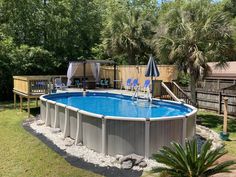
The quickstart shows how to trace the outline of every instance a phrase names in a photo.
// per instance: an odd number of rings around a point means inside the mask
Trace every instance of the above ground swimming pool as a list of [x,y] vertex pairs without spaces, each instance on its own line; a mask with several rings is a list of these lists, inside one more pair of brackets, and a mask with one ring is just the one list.
[[123,155],[127,155],[133,153],[147,157],[151,157],[159,148],[165,145],[169,145],[173,141],[181,143],[184,143],[186,138],[192,138],[195,134],[195,126],[196,108],[189,105],[171,101],[166,101],[155,99],[150,103],[144,99],[138,99],[132,100],[132,97],[127,95],[99,92],[86,92],[84,96],[82,92],[78,92],[74,93],[61,93],[41,96],[41,117],[45,122],[46,125],[56,128],[60,128],[63,133],[64,137],[68,136],[75,139],[76,144],[81,143],[89,148],[101,153],[112,155],[120,154]]

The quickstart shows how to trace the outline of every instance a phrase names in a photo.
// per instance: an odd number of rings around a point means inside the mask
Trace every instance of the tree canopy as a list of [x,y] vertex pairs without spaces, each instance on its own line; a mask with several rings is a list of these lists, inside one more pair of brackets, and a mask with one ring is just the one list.
[[12,76],[24,74],[32,75],[37,74],[62,74],[66,73],[67,66],[69,61],[84,58],[105,59],[112,58],[121,64],[146,64],[149,54],[154,54],[159,63],[172,64],[178,64],[179,67],[186,71],[189,67],[190,58],[194,58],[194,63],[205,63],[201,61],[220,61],[223,63],[228,60],[235,60],[235,43],[236,37],[235,28],[236,24],[235,11],[235,1],[227,0],[219,2],[208,0],[192,0],[190,4],[188,0],[159,1],[155,0],[72,0],[0,0],[0,70],[1,86],[0,99],[10,98],[12,90]]

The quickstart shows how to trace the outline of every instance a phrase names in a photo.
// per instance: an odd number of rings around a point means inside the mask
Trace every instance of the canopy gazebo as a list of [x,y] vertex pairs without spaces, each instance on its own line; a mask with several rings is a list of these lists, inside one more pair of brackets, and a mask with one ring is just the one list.
[[113,79],[114,84],[113,86],[115,90],[116,88],[116,69],[117,65],[116,62],[109,60],[84,60],[80,61],[73,61],[69,63],[69,65],[67,73],[67,86],[69,86],[73,83],[73,79],[76,78],[82,79],[81,80],[84,92],[85,91],[88,85],[94,85],[99,82],[100,76],[99,77],[101,64],[106,64],[115,66],[114,67],[114,81]]

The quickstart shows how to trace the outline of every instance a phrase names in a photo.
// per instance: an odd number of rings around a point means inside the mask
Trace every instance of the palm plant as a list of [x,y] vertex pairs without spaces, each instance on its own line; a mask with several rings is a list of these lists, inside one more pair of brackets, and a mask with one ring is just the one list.
[[152,41],[154,50],[161,60],[168,58],[169,63],[176,63],[180,70],[190,73],[191,79],[191,93],[193,102],[196,104],[196,98],[195,93],[196,87],[196,83],[200,77],[200,69],[206,73],[210,70],[206,62],[213,61],[218,61],[223,65],[228,59],[227,52],[226,52],[232,42],[231,35],[230,21],[227,14],[214,7],[217,5],[206,0],[197,0],[187,1],[183,0],[181,1],[171,2],[163,8],[160,12],[159,25],[156,29],[156,35]]
[[227,153],[223,146],[217,148],[213,150],[211,148],[212,144],[211,140],[206,141],[203,145],[200,150],[200,154],[198,154],[199,150],[197,147],[197,142],[194,138],[194,140],[186,141],[184,148],[179,143],[171,143],[171,147],[163,147],[158,153],[154,155],[155,160],[159,163],[165,164],[165,167],[158,167],[152,170],[157,173],[162,172],[168,173],[166,174],[176,177],[207,177],[216,174],[224,172],[229,172],[233,169],[229,167],[236,163],[235,161],[226,161],[220,164],[216,163],[218,159]]
[[103,41],[103,45],[106,51],[114,55],[119,55],[123,54],[127,56],[129,60],[127,60],[129,64],[137,64],[137,57],[143,56],[148,52],[150,48],[146,40],[150,36],[152,23],[153,21],[149,18],[153,18],[152,14],[144,14],[145,9],[140,9],[142,6],[142,4],[126,4],[130,1],[125,2],[127,3],[123,2],[124,3],[119,2],[116,7],[112,10],[112,14],[108,15],[105,21],[105,27],[102,33]]

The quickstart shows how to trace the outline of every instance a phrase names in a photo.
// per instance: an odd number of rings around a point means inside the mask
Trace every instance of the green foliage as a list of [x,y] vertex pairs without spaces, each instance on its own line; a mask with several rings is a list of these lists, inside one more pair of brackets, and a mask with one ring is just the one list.
[[158,153],[154,155],[155,160],[159,163],[165,164],[165,167],[158,167],[152,170],[157,173],[161,172],[165,172],[172,176],[179,177],[203,177],[201,176],[207,177],[216,174],[224,172],[230,172],[231,170],[230,166],[236,164],[236,161],[226,161],[219,164],[215,162],[221,157],[227,153],[223,146],[217,148],[213,150],[211,148],[212,144],[211,140],[206,141],[201,148],[199,155],[198,153],[197,142],[194,138],[194,140],[186,141],[184,148],[179,143],[171,143],[171,147],[163,147]]
[[1,90],[0,91],[0,100],[3,100],[11,95],[12,91],[12,76],[15,75],[49,74],[55,74],[59,72],[55,69],[60,66],[60,64],[51,53],[46,50],[39,47],[30,47],[27,45],[22,45],[18,46],[13,42],[13,38],[0,33],[0,81],[1,79],[0,86]]
[[149,44],[147,43],[147,39],[151,37],[152,33],[151,28],[155,24],[156,18],[155,19],[156,6],[154,5],[157,1],[147,1],[149,2],[141,1],[109,1],[107,4],[107,11],[104,20],[104,28],[102,31],[102,43],[101,47],[107,52],[108,56],[125,55],[129,64],[139,64],[141,59],[147,60],[147,54],[151,52]]
[[191,1],[181,0],[167,3],[160,12],[161,15],[158,20],[159,24],[156,28],[156,33],[152,41],[156,53],[161,59],[168,60],[177,65],[180,71],[189,72],[191,77],[191,89],[193,102],[196,102],[195,93],[195,85],[200,76],[200,68],[206,73],[209,69],[207,62],[212,61],[217,61],[224,64],[227,60],[231,59],[229,51],[233,45],[233,41],[231,37],[232,33],[231,32],[230,19],[227,13],[221,11],[217,5],[208,0],[195,0]]
[[189,86],[190,82],[190,75],[188,73],[180,72],[179,71],[177,79],[179,84],[182,86],[187,87],[185,86]]
[[[211,61],[219,61],[224,64],[228,59],[235,60],[236,22],[234,12],[235,1],[227,0],[217,3],[210,0],[184,0],[172,1],[140,0],[68,0],[0,0],[0,40],[1,46],[0,57],[0,73],[2,80],[2,84],[11,91],[12,83],[11,76],[15,74],[49,74],[53,73],[60,74],[55,71],[66,73],[68,62],[80,58],[92,58],[103,59],[112,58],[120,64],[146,64],[148,59],[148,54],[155,53],[157,59],[160,64],[177,64],[183,72],[191,71],[191,75],[197,81],[199,74],[199,68],[202,67],[207,70],[206,62]],[[10,94],[4,94],[7,98]]]

